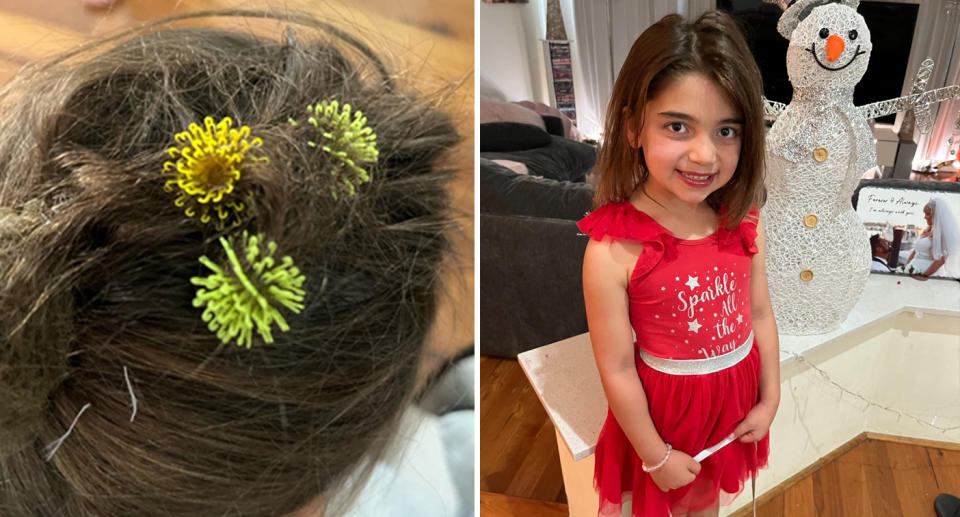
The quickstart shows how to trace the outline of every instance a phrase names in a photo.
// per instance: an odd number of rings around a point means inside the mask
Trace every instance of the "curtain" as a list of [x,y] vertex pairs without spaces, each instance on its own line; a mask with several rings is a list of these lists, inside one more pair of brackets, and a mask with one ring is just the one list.
[[639,2],[635,0],[572,0],[574,15],[574,53],[578,57],[573,74],[582,78],[582,83],[577,83],[578,127],[586,136],[598,138],[602,132],[605,109],[617,74],[633,43],[644,30],[664,16],[673,13],[680,13],[690,18],[695,18],[707,10],[715,8],[715,0],[651,0],[647,2]]
[[[911,52],[911,61],[908,67],[908,77],[904,89],[907,93],[912,85],[912,81],[921,60],[927,57],[934,59],[934,68],[926,88],[930,90],[947,86],[960,84],[960,0],[938,0],[927,3],[927,11],[918,18],[918,35],[915,39],[915,45],[920,47]],[[916,132],[917,152],[914,158],[914,162],[921,160],[946,160],[948,146],[947,141],[960,113],[960,99],[951,99],[930,107],[934,120],[932,131],[926,135]]]
[[603,117],[607,99],[611,91],[614,78],[611,51],[611,27],[610,5],[613,0],[573,0],[575,26],[574,47],[579,58],[575,64],[574,75],[582,79],[574,85],[578,92],[577,98],[578,108],[578,128],[584,135],[596,139],[602,131]]
[[[942,3],[931,34],[931,42],[926,54],[934,59],[933,72],[927,85],[927,89],[939,88],[960,83],[960,0],[949,0]],[[960,114],[960,99],[950,99],[930,108],[931,115],[936,113],[932,131],[925,135],[918,135],[917,154],[913,160],[945,160],[947,156],[947,141]]]

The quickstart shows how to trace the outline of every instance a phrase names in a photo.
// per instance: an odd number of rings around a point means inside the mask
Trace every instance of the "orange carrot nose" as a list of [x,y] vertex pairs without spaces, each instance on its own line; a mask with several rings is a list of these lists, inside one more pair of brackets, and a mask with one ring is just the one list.
[[843,53],[845,46],[843,39],[836,35],[830,35],[827,41],[827,60],[831,62],[835,61]]

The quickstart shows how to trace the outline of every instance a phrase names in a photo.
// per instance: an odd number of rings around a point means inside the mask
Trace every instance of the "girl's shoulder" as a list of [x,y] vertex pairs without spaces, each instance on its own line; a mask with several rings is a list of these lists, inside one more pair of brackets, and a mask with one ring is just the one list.
[[627,201],[605,204],[595,209],[578,222],[578,226],[583,233],[590,237],[592,242],[588,243],[584,258],[585,280],[589,272],[597,277],[619,276],[625,284],[638,274],[649,270],[658,263],[663,254],[666,232],[650,217]]
[[728,229],[724,219],[725,207],[721,208],[720,213],[721,222],[718,231],[722,248],[725,243],[731,251],[739,251],[741,248],[744,253],[751,256],[759,252],[756,244],[756,240],[758,233],[758,225],[760,221],[760,215],[759,210],[756,205],[752,205],[739,224],[732,229]]
[[641,242],[659,239],[664,229],[649,216],[636,208],[628,201],[623,201],[604,204],[588,214],[577,223],[580,230],[592,239],[599,241],[609,238],[613,240],[623,240]]
[[738,229],[743,230],[751,231],[755,234],[757,230],[757,227],[760,222],[760,215],[758,207],[756,205],[752,205],[749,209],[747,213],[738,225]]

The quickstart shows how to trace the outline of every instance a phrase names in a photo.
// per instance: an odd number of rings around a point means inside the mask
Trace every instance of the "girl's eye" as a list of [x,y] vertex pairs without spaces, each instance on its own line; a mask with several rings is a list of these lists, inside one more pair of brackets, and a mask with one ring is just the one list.
[[672,122],[667,126],[672,132],[677,133],[681,133],[685,132],[685,127],[683,123],[677,122]]
[[738,134],[736,129],[732,127],[724,127],[719,130],[720,137],[729,138],[735,138]]

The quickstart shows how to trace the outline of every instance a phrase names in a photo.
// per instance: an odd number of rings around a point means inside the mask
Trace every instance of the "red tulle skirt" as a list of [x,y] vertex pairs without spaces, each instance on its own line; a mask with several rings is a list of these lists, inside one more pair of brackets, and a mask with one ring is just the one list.
[[[599,516],[621,516],[623,494],[629,492],[633,517],[655,517],[678,516],[705,510],[718,502],[727,506],[742,490],[751,477],[767,465],[769,453],[769,435],[755,443],[743,443],[737,440],[720,449],[701,463],[701,470],[693,482],[680,488],[663,492],[641,467],[642,462],[609,410],[596,447],[594,482],[600,498]],[[702,375],[671,375],[652,369],[638,358],[638,370],[648,402],[650,414],[660,436],[674,448],[692,456],[728,437],[759,400],[760,354],[755,342],[748,356],[732,367],[718,372]]]

